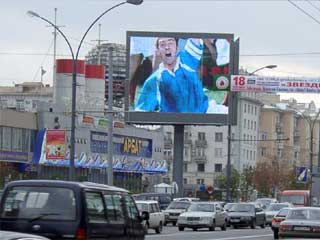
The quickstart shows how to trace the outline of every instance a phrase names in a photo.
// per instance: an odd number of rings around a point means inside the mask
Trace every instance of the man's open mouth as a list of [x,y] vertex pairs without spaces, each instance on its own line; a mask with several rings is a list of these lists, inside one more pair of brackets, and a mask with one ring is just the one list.
[[173,55],[170,53],[165,54],[166,57],[171,57]]

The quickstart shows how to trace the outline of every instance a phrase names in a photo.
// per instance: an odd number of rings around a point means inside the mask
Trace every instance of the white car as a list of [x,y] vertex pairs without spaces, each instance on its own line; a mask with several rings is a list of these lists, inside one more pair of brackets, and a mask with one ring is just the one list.
[[48,238],[31,234],[22,233],[18,232],[6,231],[1,231],[0,229],[0,239],[3,240],[49,240]]
[[184,231],[185,228],[192,228],[195,232],[199,228],[209,228],[210,231],[215,231],[215,227],[220,227],[224,231],[226,230],[227,224],[224,211],[219,203],[211,202],[192,202],[191,206],[188,208],[187,212],[182,213],[178,218],[178,227],[179,231]]
[[136,204],[140,212],[148,212],[149,214],[149,220],[144,222],[144,227],[145,225],[146,232],[150,229],[154,229],[157,234],[158,232],[158,234],[162,232],[163,225],[165,221],[165,217],[163,212],[161,212],[158,202],[153,200],[135,200]]
[[294,206],[290,203],[273,203],[269,205],[265,211],[266,217],[266,224],[271,226],[272,220],[274,217],[281,209],[286,207],[287,208],[293,207]]

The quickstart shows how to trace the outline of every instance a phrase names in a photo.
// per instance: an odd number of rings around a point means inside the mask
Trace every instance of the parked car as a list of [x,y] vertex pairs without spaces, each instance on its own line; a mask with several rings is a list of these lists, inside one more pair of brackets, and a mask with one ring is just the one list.
[[290,203],[273,203],[269,205],[269,207],[265,210],[266,218],[266,224],[271,226],[271,224],[272,220],[275,215],[276,214],[283,208],[293,207],[294,206]]
[[319,239],[320,237],[320,208],[312,207],[301,207],[299,208],[294,208],[290,209],[285,220],[280,223],[279,232],[279,238],[286,237],[291,237],[302,238],[311,237]]
[[261,228],[265,228],[266,218],[263,209],[252,203],[238,203],[234,205],[229,209],[228,215],[230,219],[230,225],[234,227],[234,228],[238,228],[240,226],[250,226],[253,230],[257,225],[261,227]]
[[15,231],[22,232],[44,236],[53,239],[92,239],[109,237],[112,239],[144,239],[145,232],[141,222],[148,219],[149,214],[145,211],[141,217],[133,199],[125,189],[100,184],[73,182],[50,180],[25,180],[11,182],[7,185],[4,191],[0,208],[0,225],[1,230]]
[[167,223],[172,223],[174,227],[176,225],[179,215],[187,210],[191,204],[191,202],[187,201],[174,201],[173,200],[167,208],[167,209],[163,211],[165,215],[165,222],[164,224],[166,227]]
[[272,203],[276,203],[278,202],[277,199],[273,198],[259,198],[254,202],[262,204],[262,208],[265,209]]
[[0,239],[3,240],[50,240],[47,238],[31,234],[21,233],[17,232],[5,231],[1,231],[0,229]]
[[290,209],[291,208],[282,208],[273,218],[271,227],[274,234],[274,239],[278,239],[279,237],[278,235],[280,223],[285,220],[288,213]]
[[144,212],[148,212],[149,214],[149,220],[143,222],[146,229],[146,233],[148,229],[154,229],[157,234],[161,233],[162,231],[163,225],[165,220],[164,213],[160,210],[158,202],[153,200],[148,200],[144,201],[140,200],[136,200],[136,203],[138,208],[141,213]]
[[215,227],[220,227],[224,231],[226,230],[226,226],[225,215],[223,209],[219,203],[209,202],[193,202],[188,209],[187,212],[181,213],[178,219],[178,227],[179,231],[183,231],[186,228],[192,228],[195,232],[199,228],[209,228],[210,231],[215,231]]
[[170,194],[164,193],[143,193],[139,194],[134,194],[133,197],[136,200],[153,200],[158,201],[159,205],[161,210],[165,210],[168,207],[172,200],[172,196]]

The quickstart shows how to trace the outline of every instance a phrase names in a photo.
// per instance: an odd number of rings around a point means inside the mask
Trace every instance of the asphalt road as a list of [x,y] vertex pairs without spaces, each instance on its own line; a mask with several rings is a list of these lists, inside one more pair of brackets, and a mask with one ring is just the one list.
[[212,232],[207,229],[201,229],[194,231],[191,229],[186,229],[180,232],[177,227],[169,226],[163,228],[162,234],[156,234],[154,230],[149,230],[146,236],[146,240],[199,240],[197,239],[206,240],[247,240],[245,239],[252,240],[273,240],[273,233],[270,227],[266,227],[264,230],[258,227],[255,229],[246,228],[242,228],[238,229],[228,228],[227,231],[222,231],[218,228]]

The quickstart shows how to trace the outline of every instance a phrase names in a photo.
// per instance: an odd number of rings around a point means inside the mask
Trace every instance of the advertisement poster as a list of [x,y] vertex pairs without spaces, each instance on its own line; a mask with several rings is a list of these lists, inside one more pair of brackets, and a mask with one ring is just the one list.
[[271,77],[259,76],[237,75],[232,75],[231,80],[231,91],[236,92],[272,92],[295,93],[320,93],[320,80],[313,78],[305,78],[301,77],[297,78],[289,77]]
[[66,143],[66,130],[47,130],[46,133],[46,159],[49,160],[60,160],[65,159],[66,146],[65,141]]

